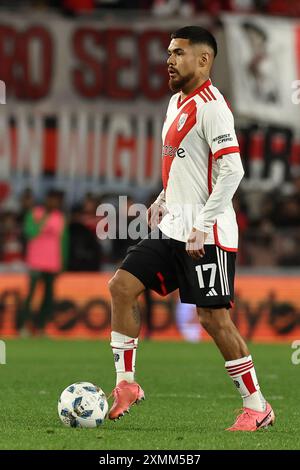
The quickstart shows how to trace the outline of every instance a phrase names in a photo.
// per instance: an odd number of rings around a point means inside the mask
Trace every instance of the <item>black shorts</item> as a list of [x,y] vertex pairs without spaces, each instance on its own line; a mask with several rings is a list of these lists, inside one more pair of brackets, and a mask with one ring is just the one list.
[[225,251],[214,245],[205,245],[205,256],[196,260],[188,255],[185,248],[185,243],[167,237],[160,232],[158,238],[151,238],[151,234],[136,245],[129,248],[127,254],[120,267],[134,275],[143,283],[145,287],[153,290],[164,296],[179,288],[180,298],[183,303],[194,304],[199,307],[228,308],[232,306],[234,298],[234,285],[236,253]]

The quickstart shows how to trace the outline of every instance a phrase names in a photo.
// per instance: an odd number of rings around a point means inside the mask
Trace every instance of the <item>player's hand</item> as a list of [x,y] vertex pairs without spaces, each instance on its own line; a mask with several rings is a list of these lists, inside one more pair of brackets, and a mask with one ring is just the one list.
[[193,228],[190,234],[186,243],[186,250],[189,256],[190,256],[194,259],[198,259],[203,257],[205,254],[204,243],[206,239],[208,234],[199,230],[195,228]]
[[163,217],[167,212],[167,209],[166,209],[158,204],[154,203],[148,208],[147,213],[147,222],[149,226],[153,231],[161,221]]

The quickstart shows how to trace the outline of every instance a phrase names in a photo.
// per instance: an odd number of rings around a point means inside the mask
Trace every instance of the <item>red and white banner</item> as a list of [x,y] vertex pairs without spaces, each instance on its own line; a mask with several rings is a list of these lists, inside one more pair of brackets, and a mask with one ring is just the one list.
[[56,112],[57,107],[67,103],[72,105],[93,104],[97,103],[103,105],[103,99],[108,105],[112,101],[116,103],[116,111],[120,103],[127,102],[131,107],[138,98],[154,103],[163,99],[169,94],[166,64],[166,52],[170,39],[170,33],[179,26],[179,22],[170,22],[153,25],[149,20],[131,22],[127,21],[105,23],[99,19],[94,21],[80,20],[82,21],[66,20],[59,16],[25,16],[1,14],[0,29],[0,77],[7,85],[8,102],[38,103],[40,110]]
[[299,129],[300,115],[300,23],[291,19],[275,18],[264,16],[224,15],[225,32],[232,85],[233,103],[237,115],[265,122],[281,124]]
[[[86,191],[102,192],[113,191],[127,192],[139,188],[152,192],[161,184],[161,129],[169,97],[166,50],[170,40],[170,32],[183,25],[181,20],[156,20],[154,27],[152,19],[125,20],[108,23],[100,20],[67,20],[55,15],[24,16],[1,14],[0,25],[0,79],[6,83],[6,105],[0,105],[0,180],[11,186],[13,193],[30,186],[39,196],[51,185],[66,190],[69,202],[81,198]],[[245,171],[244,186],[271,189],[289,180],[294,169],[299,170],[300,159],[299,114],[297,79],[300,75],[300,29],[293,20],[235,16],[224,16],[228,62],[221,51],[217,58],[213,81],[223,92],[223,85],[233,97],[233,110],[238,124],[241,116],[247,117],[238,133]],[[209,28],[211,19],[201,16],[196,23]],[[229,66],[232,72],[230,87],[225,85]],[[219,39],[220,51],[224,50],[221,35]],[[264,124],[263,128],[256,125],[260,121]]]

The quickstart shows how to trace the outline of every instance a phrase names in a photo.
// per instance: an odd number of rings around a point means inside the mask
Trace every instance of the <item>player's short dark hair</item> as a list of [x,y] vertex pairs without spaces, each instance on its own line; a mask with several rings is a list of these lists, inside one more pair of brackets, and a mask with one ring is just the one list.
[[193,44],[204,44],[208,45],[212,48],[214,52],[214,56],[216,57],[218,48],[216,40],[214,36],[207,30],[199,26],[187,26],[177,30],[171,34],[171,39],[181,38],[182,39],[187,39]]

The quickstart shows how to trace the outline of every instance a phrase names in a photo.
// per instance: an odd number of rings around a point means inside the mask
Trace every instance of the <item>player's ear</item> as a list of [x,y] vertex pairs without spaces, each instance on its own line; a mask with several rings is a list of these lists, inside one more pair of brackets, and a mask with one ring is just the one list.
[[204,67],[208,65],[210,60],[210,57],[208,52],[202,52],[199,57],[199,65],[202,67]]

